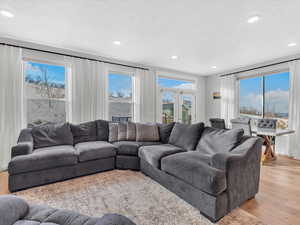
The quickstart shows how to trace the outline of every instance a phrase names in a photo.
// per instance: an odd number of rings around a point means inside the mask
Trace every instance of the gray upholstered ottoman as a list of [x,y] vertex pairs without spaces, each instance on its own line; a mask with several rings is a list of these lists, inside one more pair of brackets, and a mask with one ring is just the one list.
[[91,217],[80,214],[72,211],[66,210],[55,209],[47,206],[37,205],[33,205],[29,204],[21,198],[11,195],[0,196],[0,225],[136,225],[132,221],[125,217],[117,214],[107,214],[100,218],[98,217]]

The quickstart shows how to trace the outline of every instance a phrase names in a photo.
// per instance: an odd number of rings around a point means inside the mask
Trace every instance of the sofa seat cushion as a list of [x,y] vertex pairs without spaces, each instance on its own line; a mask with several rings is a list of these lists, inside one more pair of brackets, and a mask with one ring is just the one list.
[[208,157],[198,152],[186,152],[184,153],[179,153],[174,155],[168,156],[163,158],[161,162],[161,169],[165,172],[177,178],[182,180],[187,183],[203,191],[212,195],[218,195],[226,189],[226,179],[225,172],[210,166],[210,161]]
[[117,148],[117,154],[120,155],[138,156],[138,152],[140,147],[142,146],[157,145],[162,144],[159,142],[144,142],[126,141],[120,141],[118,142],[114,142],[113,145],[115,145]]
[[101,141],[94,141],[90,142],[84,142],[76,144],[75,146],[78,156],[80,162],[83,162],[97,159],[114,157],[116,154],[116,147],[113,145],[107,142]]
[[23,155],[15,157],[10,161],[8,168],[9,174],[16,174],[28,172],[32,171],[36,171],[53,168],[64,166],[74,165],[78,163],[76,152],[73,146],[67,145],[61,145],[59,146],[55,146],[37,149],[32,153],[27,155]]
[[139,151],[139,157],[150,164],[154,167],[160,169],[161,161],[162,158],[170,155],[186,151],[182,149],[182,148],[174,146],[170,144],[161,144],[163,145],[145,146],[141,147]]

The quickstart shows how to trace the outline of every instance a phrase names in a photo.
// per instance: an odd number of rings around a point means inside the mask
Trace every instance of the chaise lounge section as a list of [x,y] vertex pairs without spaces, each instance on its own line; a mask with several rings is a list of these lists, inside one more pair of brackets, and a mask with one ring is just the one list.
[[98,120],[76,125],[69,124],[53,125],[22,130],[17,145],[12,148],[12,159],[9,165],[9,188],[11,192],[31,187],[103,171],[115,169],[126,169],[139,170],[182,198],[198,209],[213,222],[218,220],[248,199],[253,198],[258,191],[259,186],[260,162],[262,142],[261,138],[244,136],[242,129],[236,129],[228,130],[205,127],[203,123],[189,125],[177,123],[166,124],[114,123],[102,120]]

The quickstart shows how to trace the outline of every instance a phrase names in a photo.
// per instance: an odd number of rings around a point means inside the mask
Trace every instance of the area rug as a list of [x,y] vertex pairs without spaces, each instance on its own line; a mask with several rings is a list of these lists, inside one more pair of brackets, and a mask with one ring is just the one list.
[[[199,213],[199,211],[153,180],[139,172],[119,170],[105,172],[47,185],[26,190],[14,194],[21,197],[32,203],[41,204],[46,204],[52,207],[73,210],[91,216],[101,216],[107,213],[118,213],[126,216],[133,220],[137,225],[209,225],[214,224]],[[217,224],[222,225],[264,225],[257,218],[240,209],[236,209],[231,213],[220,220]]]

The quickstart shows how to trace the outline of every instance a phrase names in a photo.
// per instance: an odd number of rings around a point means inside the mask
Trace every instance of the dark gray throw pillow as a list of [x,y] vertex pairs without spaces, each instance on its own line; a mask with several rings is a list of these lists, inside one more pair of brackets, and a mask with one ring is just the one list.
[[35,149],[60,145],[73,145],[73,136],[70,127],[69,123],[66,123],[62,124],[53,124],[45,125],[34,127],[32,129],[32,135],[34,142],[34,147]]
[[168,143],[170,135],[175,124],[175,122],[171,122],[173,123],[164,124],[158,123],[159,133],[160,137],[160,141],[163,143]]
[[234,129],[228,130],[209,127],[206,127],[203,132],[198,144],[196,150],[206,154],[212,155],[219,152],[228,152],[232,150],[241,140],[244,134],[244,130],[242,129]]
[[169,139],[169,143],[182,148],[186,150],[194,150],[198,142],[204,128],[204,123],[198,123],[190,125],[180,123],[176,123],[173,128]]
[[97,140],[100,141],[108,141],[109,137],[109,121],[103,120],[98,120],[96,121],[97,131]]
[[97,139],[97,126],[95,121],[90,121],[92,122],[88,122],[82,123],[77,125],[71,124],[71,129],[73,136],[74,140],[74,144],[81,143],[81,142],[96,141]]
[[141,142],[143,141],[148,142],[146,141],[153,142],[159,141],[160,137],[159,138],[159,133],[157,124],[148,124],[136,123],[136,141]]

